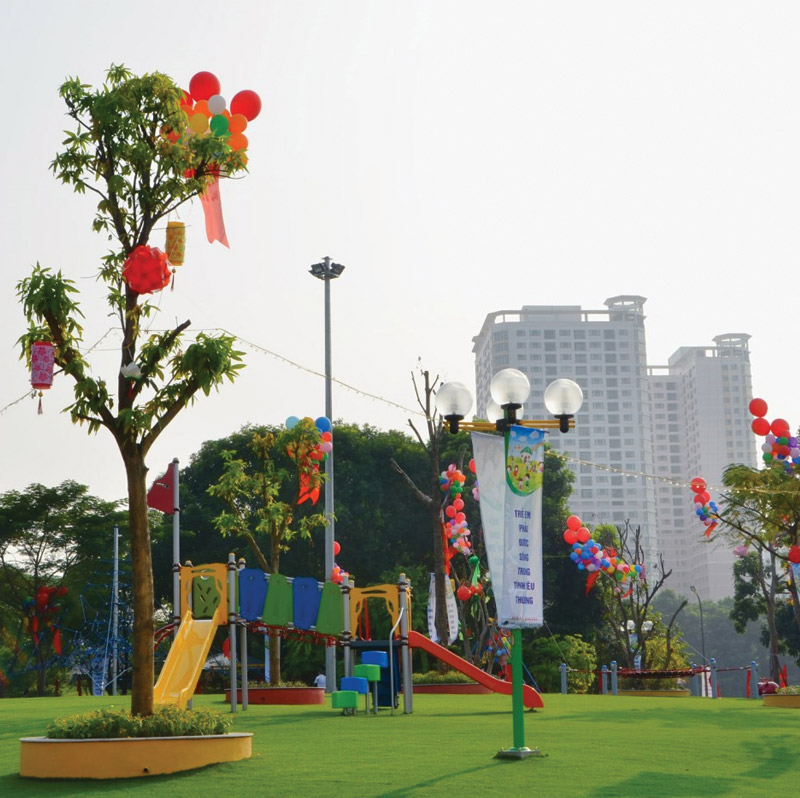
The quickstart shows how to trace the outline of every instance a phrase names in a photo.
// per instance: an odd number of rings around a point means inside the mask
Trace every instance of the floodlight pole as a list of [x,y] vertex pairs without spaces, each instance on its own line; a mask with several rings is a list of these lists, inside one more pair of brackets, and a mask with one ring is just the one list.
[[[325,358],[325,416],[333,422],[332,399],[331,311],[330,294],[330,281],[340,276],[345,267],[340,264],[333,263],[330,257],[325,256],[321,263],[315,264],[309,270],[311,274],[324,282],[324,336]],[[333,572],[335,531],[334,520],[334,468],[333,451],[330,451],[325,462],[324,510],[327,521],[325,530],[324,553],[325,581],[329,581]],[[335,647],[329,645],[325,650],[326,692],[336,691],[336,672]]]

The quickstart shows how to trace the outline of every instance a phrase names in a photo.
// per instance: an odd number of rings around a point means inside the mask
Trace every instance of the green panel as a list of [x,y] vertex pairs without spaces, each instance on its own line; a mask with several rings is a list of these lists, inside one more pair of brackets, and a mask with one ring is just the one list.
[[206,619],[212,619],[221,602],[221,596],[217,581],[214,576],[206,576],[198,575],[193,578],[192,583],[192,613],[195,618],[199,620]]
[[321,593],[320,605],[315,629],[317,633],[328,635],[340,635],[344,627],[344,610],[341,590],[334,582],[326,582]]
[[267,625],[276,626],[287,626],[293,622],[293,596],[291,586],[285,576],[281,574],[270,574],[268,578],[268,588],[263,619]]

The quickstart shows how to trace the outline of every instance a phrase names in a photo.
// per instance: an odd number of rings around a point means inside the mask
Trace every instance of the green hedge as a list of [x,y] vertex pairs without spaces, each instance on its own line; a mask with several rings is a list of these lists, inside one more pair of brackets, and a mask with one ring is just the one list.
[[183,710],[173,706],[157,706],[152,716],[134,716],[127,710],[112,707],[77,715],[56,719],[47,727],[46,737],[56,739],[92,739],[194,736],[224,734],[231,728],[232,718],[209,709]]

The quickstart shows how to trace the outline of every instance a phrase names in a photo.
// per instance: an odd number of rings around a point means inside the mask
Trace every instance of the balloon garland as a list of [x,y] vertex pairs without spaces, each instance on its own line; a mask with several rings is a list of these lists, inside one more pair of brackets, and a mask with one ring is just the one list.
[[[605,574],[620,585],[615,585],[616,590],[621,592],[622,583],[639,578],[644,582],[646,578],[645,566],[641,564],[628,564],[616,550],[610,547],[606,548],[600,543],[592,539],[591,533],[578,516],[572,515],[567,518],[567,529],[563,532],[564,541],[572,547],[570,558],[576,565],[579,571],[584,571],[588,573],[586,592],[590,591],[601,574]],[[632,590],[632,586],[625,595],[629,595]]]
[[455,464],[451,464],[440,476],[440,488],[443,493],[449,494],[452,503],[444,507],[444,514],[447,519],[444,523],[445,539],[451,548],[455,550],[450,556],[451,559],[454,553],[461,553],[468,557],[473,553],[469,538],[470,532],[464,509],[465,505],[462,496],[466,480],[466,476],[456,468]]
[[749,410],[755,417],[751,424],[752,431],[758,436],[766,438],[761,447],[762,451],[762,459],[766,465],[782,465],[787,473],[794,473],[796,466],[800,465],[800,443],[797,437],[790,434],[790,425],[785,419],[777,418],[770,422],[766,417],[768,410],[767,404],[763,399],[755,398],[749,403]]

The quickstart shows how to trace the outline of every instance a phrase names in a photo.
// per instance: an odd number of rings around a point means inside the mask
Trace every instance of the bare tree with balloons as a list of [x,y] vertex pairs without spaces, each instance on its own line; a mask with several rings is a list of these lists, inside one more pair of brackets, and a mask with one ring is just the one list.
[[740,560],[736,568],[740,610],[744,595],[760,598],[746,613],[752,620],[753,607],[760,606],[766,616],[772,678],[778,679],[778,633],[775,617],[781,597],[790,601],[797,628],[800,633],[800,595],[797,590],[800,577],[800,480],[797,475],[800,464],[800,444],[788,421],[782,418],[768,419],[768,406],[765,400],[755,397],[748,406],[753,417],[750,429],[764,441],[761,445],[763,468],[757,469],[741,464],[732,464],[724,472],[719,507],[709,499],[708,487],[703,477],[696,477],[691,484],[695,509],[708,538],[715,529],[733,546],[734,555]]
[[[242,357],[230,336],[198,333],[190,343],[183,340],[191,321],[148,335],[145,324],[158,310],[147,298],[170,284],[172,267],[183,260],[178,246],[170,256],[149,244],[154,232],[167,224],[170,214],[194,198],[203,199],[207,231],[221,224],[220,202],[211,202],[209,193],[221,177],[245,170],[247,140],[234,138],[261,106],[251,91],[228,109],[213,75],[198,72],[185,93],[167,76],[158,72],[137,76],[121,65],[112,65],[102,86],[96,89],[72,77],[59,90],[73,124],[51,166],[56,178],[79,194],[93,194],[97,201],[91,228],[110,239],[112,247],[97,268],[120,335],[119,362],[107,376],[90,362],[82,342],[84,312],[79,304],[77,284],[58,271],[37,264],[16,289],[29,327],[20,339],[23,357],[30,361],[37,345],[44,345],[49,363],[73,383],[74,400],[67,409],[74,423],[85,425],[90,434],[104,428],[113,438],[122,458],[126,473],[134,607],[132,712],[147,715],[153,712],[154,667],[153,662],[154,602],[150,535],[146,494],[147,454],[168,426],[186,406],[237,375]],[[37,375],[37,386],[48,387],[48,380]]]

